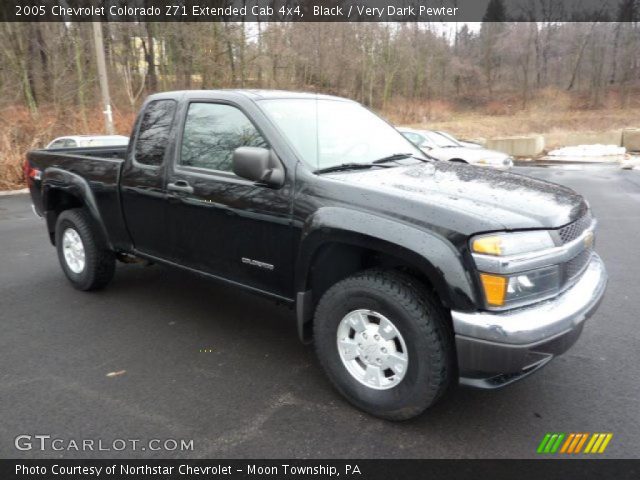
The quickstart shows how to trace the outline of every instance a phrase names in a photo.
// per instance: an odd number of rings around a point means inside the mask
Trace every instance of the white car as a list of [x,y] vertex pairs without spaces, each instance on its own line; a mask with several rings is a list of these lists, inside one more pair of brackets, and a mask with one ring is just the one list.
[[113,146],[127,146],[129,142],[129,137],[118,135],[77,135],[73,136],[69,136],[59,137],[50,142],[46,147],[46,149],[82,147]]
[[440,132],[425,130],[418,130],[406,128],[398,128],[402,135],[421,149],[428,155],[443,161],[466,163],[474,165],[491,167],[499,169],[510,169],[513,165],[513,157],[501,152],[487,149],[476,144],[469,146],[464,143],[459,141],[450,135]]
[[439,134],[455,142],[456,142],[465,147],[477,149],[481,149],[485,147],[484,146],[478,143],[473,142],[469,141],[465,141],[457,139],[450,134],[446,132],[440,131],[435,131],[435,133]]

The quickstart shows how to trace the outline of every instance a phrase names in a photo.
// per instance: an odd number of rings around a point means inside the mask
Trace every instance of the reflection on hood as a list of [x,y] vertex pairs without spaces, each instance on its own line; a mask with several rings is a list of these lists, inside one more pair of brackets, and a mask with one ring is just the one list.
[[446,162],[432,162],[422,164],[384,169],[364,170],[332,174],[331,177],[397,195],[403,194],[440,207],[446,205],[501,222],[508,228],[556,228],[578,219],[588,208],[582,197],[569,188],[521,175],[462,164]]

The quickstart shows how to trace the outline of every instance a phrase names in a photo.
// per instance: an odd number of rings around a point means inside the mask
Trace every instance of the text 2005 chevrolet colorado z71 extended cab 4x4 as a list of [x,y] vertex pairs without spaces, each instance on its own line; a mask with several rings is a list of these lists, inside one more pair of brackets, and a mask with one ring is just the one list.
[[113,278],[116,259],[140,258],[175,266],[279,299],[295,307],[300,338],[314,342],[321,364],[337,389],[355,406],[387,419],[407,419],[430,407],[454,382],[487,389],[502,386],[532,373],[572,345],[605,292],[606,270],[593,248],[595,223],[587,203],[571,189],[518,175],[437,161],[426,157],[391,126],[355,102],[335,97],[273,91],[184,91],[152,95],[145,101],[127,148],[96,147],[29,152],[25,169],[36,212],[43,216],[64,272],[75,288],[87,290],[103,287]]

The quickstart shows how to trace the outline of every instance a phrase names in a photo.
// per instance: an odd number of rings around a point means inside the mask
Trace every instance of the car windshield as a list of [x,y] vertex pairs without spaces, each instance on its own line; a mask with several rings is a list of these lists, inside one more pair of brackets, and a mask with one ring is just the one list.
[[457,147],[462,146],[456,141],[450,137],[437,132],[429,131],[424,131],[420,133],[428,140],[425,142],[428,146],[442,148],[453,147]]
[[376,115],[355,102],[337,100],[308,98],[310,99],[269,99],[259,102],[262,108],[290,142],[305,163],[315,170],[324,169],[345,164],[365,164],[401,153],[418,156],[424,158],[421,152],[395,129]]

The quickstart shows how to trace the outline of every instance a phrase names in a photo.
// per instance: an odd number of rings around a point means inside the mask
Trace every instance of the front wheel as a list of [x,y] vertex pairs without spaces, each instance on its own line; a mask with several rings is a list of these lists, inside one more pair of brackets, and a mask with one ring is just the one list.
[[55,234],[57,253],[62,268],[67,278],[76,289],[85,291],[100,289],[107,285],[113,277],[115,270],[115,255],[108,247],[104,236],[90,216],[82,208],[63,211],[59,216],[56,223]]
[[325,293],[319,303],[314,321],[314,339],[318,356],[323,367],[336,388],[355,406],[373,415],[392,420],[404,420],[418,415],[438,400],[450,385],[453,375],[453,346],[442,307],[411,277],[394,271],[370,270],[355,275],[336,284]]

